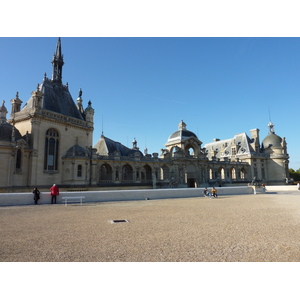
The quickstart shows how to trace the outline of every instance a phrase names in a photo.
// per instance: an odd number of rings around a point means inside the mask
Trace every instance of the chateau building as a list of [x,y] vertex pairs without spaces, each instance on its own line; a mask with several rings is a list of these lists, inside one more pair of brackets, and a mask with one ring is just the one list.
[[9,120],[7,116],[8,112],[4,100],[0,108],[0,156],[3,173],[0,179],[0,188],[33,187],[48,187],[54,183],[64,187],[85,186],[98,187],[105,186],[115,187],[146,186],[155,188],[172,187],[195,187],[213,185],[248,183],[255,178],[267,184],[277,183],[282,185],[288,181],[288,158],[286,139],[275,134],[273,123],[269,123],[269,132],[260,145],[258,128],[250,131],[250,137],[245,133],[236,134],[233,138],[221,141],[216,139],[202,147],[202,143],[194,133],[186,129],[186,125],[182,120],[178,126],[178,130],[170,135],[161,153],[148,154],[146,148],[143,154],[137,146],[137,140],[133,140],[131,149],[103,135],[93,147],[94,110],[90,101],[84,109],[81,89],[75,103],[66,84],[62,84],[62,73],[64,62],[61,47],[61,42],[59,38],[52,61],[52,75],[51,79],[45,75],[43,81],[36,89],[23,107],[18,94],[11,101],[11,112]]

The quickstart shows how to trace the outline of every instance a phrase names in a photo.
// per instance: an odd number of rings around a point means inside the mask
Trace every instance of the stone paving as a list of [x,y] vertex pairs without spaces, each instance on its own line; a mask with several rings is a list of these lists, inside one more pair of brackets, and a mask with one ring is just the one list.
[[[223,196],[211,199],[203,197],[193,198],[115,202],[75,204],[69,205],[36,205],[5,207],[0,207],[0,261],[5,262],[300,262],[300,193],[296,191],[248,195]],[[112,220],[120,221],[113,224]]]

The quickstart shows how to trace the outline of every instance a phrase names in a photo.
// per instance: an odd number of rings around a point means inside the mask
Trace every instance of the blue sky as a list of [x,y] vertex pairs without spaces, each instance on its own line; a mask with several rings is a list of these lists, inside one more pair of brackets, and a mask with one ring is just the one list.
[[[10,101],[18,91],[25,104],[31,93],[42,80],[45,72],[51,77],[52,68],[51,61],[58,37],[62,36],[62,48],[65,60],[63,71],[63,83],[68,82],[74,100],[76,100],[79,89],[83,89],[84,104],[91,100],[96,112],[94,145],[99,138],[103,127],[105,135],[130,147],[135,136],[142,151],[146,145],[150,153],[159,152],[182,118],[186,123],[188,130],[195,132],[203,144],[211,142],[213,138],[228,139],[241,132],[249,134],[249,130],[259,127],[261,140],[268,134],[267,125],[271,117],[277,134],[286,137],[290,159],[290,167],[300,169],[300,145],[297,129],[299,94],[300,47],[299,34],[299,15],[298,2],[289,0],[274,2],[257,0],[247,1],[234,0],[196,1],[153,0],[149,1],[132,0],[98,1],[73,2],[52,0],[51,4],[29,0],[25,1],[6,1],[1,5],[0,34],[0,100],[6,100],[6,106],[10,110]],[[216,265],[201,265],[202,294],[223,296],[227,293],[234,299],[240,299],[240,289],[232,290],[232,281],[243,287],[248,278],[253,282],[254,274],[263,274],[264,281],[259,276],[255,283],[259,287],[260,294],[264,293],[263,287],[280,281],[273,293],[277,297],[280,293],[286,297],[286,293],[296,294],[291,286],[292,278],[279,276],[267,267],[259,266],[259,272],[250,264],[245,272],[245,265],[228,265],[225,270]],[[168,285],[170,278],[179,284],[183,295],[199,293],[199,289],[194,290],[190,284],[195,279],[188,275],[199,271],[198,265],[193,265],[197,269],[183,269],[174,264],[175,272],[166,270],[159,266],[162,280],[154,282],[160,287]],[[122,289],[114,290],[115,281],[104,281],[108,293],[121,291],[119,296],[124,296],[124,290],[132,285],[123,279],[118,282]],[[129,275],[130,281],[136,273],[154,281],[149,265],[141,264]],[[103,273],[115,276],[117,270],[108,265]],[[181,290],[166,290],[164,294],[178,297]],[[22,293],[29,285],[24,279],[27,269],[21,272],[23,286]],[[292,274],[295,265],[289,264],[282,274]],[[217,274],[217,283],[223,288],[215,290],[215,280],[209,279]],[[7,282],[10,294],[13,287],[15,280]],[[50,274],[43,264],[40,273]],[[22,36],[46,38],[5,38]],[[270,297],[271,290],[266,288],[265,295]],[[75,38],[79,36],[109,38]],[[126,37],[163,37],[159,38],[130,38]],[[84,294],[91,289],[84,286]],[[153,296],[158,293],[153,288]],[[276,38],[285,36],[294,38]]]
[[[256,38],[248,37],[210,38],[202,37],[164,38],[140,37],[122,38],[113,37],[109,38],[93,37],[89,38],[61,37],[65,64],[63,68],[63,82],[68,84],[74,100],[77,98],[79,89],[83,90],[84,107],[90,99],[95,112],[94,145],[99,139],[102,131],[108,137],[130,147],[135,137],[142,152],[146,146],[149,153],[158,152],[163,148],[169,136],[178,129],[178,124],[182,119],[187,125],[187,129],[194,132],[204,144],[211,142],[214,138],[226,139],[244,131],[249,135],[249,130],[259,127],[261,142],[268,133],[267,123],[271,120],[275,125],[275,133],[287,140],[290,157],[290,167],[296,169],[300,168],[300,142],[295,128],[298,120],[298,107],[300,92],[299,82],[300,68],[300,38]],[[36,38],[11,38],[1,37],[0,42],[0,64],[1,100],[5,100],[6,106],[10,112],[10,101],[18,91],[23,104],[30,98],[30,94],[42,80],[45,72],[51,78],[52,70],[51,60],[57,43],[57,37]]]

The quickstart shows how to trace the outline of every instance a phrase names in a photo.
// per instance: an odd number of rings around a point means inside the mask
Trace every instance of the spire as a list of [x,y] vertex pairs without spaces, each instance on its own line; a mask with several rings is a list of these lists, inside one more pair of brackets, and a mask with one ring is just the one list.
[[6,123],[6,116],[8,112],[4,104],[5,102],[3,99],[2,104],[0,107],[0,124],[2,123]]
[[56,52],[54,54],[52,62],[53,66],[52,80],[61,83],[62,81],[62,66],[64,65],[62,52],[61,49],[61,41],[59,37],[56,48]]
[[16,96],[16,97],[10,101],[12,104],[12,114],[13,114],[20,111],[21,110],[21,106],[22,102],[19,98],[19,94],[17,91]]

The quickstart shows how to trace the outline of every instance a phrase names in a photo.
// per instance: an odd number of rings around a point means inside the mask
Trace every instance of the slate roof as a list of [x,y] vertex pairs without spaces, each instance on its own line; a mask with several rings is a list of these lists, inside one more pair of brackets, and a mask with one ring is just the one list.
[[88,150],[78,145],[73,145],[72,147],[68,149],[65,156],[63,157],[88,157]]
[[205,148],[207,153],[210,154],[210,152],[208,152],[212,150],[217,152],[216,157],[230,156],[231,151],[231,147],[236,146],[237,146],[237,154],[249,154],[254,151],[254,150],[251,145],[252,141],[248,136],[246,133],[238,133],[240,134],[236,134],[233,138],[224,140],[220,140],[210,143],[207,144],[203,147]]
[[142,152],[138,150],[128,148],[119,142],[117,142],[104,136],[102,136],[95,146],[95,149],[96,147],[99,151],[100,147],[102,150],[104,142],[108,153],[99,153],[97,154],[104,155],[108,155],[112,154],[117,151],[118,152],[119,152],[121,156],[132,156],[136,153],[139,153],[139,155],[143,156]]
[[[12,141],[12,135],[13,125],[11,125],[7,123],[3,123],[1,124],[0,125],[0,140],[3,141]],[[22,137],[19,131],[15,128],[15,139],[16,141],[22,138]]]
[[282,138],[274,133],[269,133],[264,139],[262,143],[263,148],[280,147],[282,147]]
[[[79,119],[84,120],[83,116],[82,116],[72,98],[67,86],[62,84],[63,83],[53,81],[45,77],[43,83],[39,86],[39,90],[43,93],[42,105],[42,109],[51,111],[65,115],[70,117]],[[32,108],[33,104],[32,96],[25,105],[22,110]]]
[[169,137],[166,145],[168,145],[170,143],[182,142],[191,137],[198,139],[195,133],[192,132],[188,130],[186,130],[186,123],[183,122],[183,120],[179,123],[178,128],[178,130],[171,134]]
[[186,130],[179,130],[170,135],[169,140],[177,138],[181,140],[183,140],[190,137],[193,137],[197,138],[196,134],[193,133],[193,132]]

